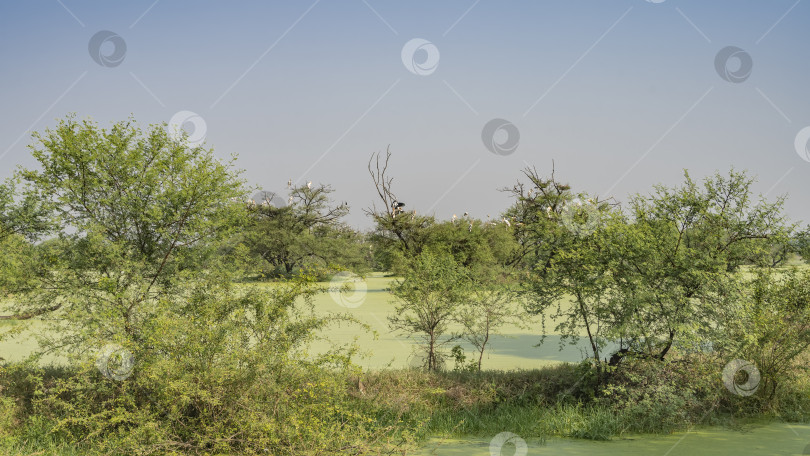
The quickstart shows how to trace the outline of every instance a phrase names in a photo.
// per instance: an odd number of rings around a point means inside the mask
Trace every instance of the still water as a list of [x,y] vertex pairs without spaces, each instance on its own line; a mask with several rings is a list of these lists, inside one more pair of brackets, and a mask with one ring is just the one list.
[[477,439],[449,440],[432,440],[422,449],[412,454],[420,456],[434,455],[439,456],[521,456],[544,455],[599,456],[693,456],[728,455],[756,456],[769,455],[810,455],[810,425],[775,423],[770,424],[751,426],[742,431],[719,428],[707,428],[664,436],[639,436],[603,442],[569,439],[553,439],[543,443],[526,439],[525,450],[516,451],[516,445],[506,444],[498,451],[498,447],[491,448],[491,440]]

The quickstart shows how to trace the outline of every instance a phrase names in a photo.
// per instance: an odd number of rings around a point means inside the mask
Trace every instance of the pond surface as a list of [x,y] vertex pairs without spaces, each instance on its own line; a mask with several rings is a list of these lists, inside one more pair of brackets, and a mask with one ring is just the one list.
[[[388,316],[394,314],[393,296],[387,290],[394,279],[373,273],[355,289],[342,294],[324,293],[315,296],[313,302],[317,312],[347,313],[377,332],[377,337],[353,325],[344,325],[330,329],[326,334],[330,342],[325,341],[313,346],[314,351],[327,350],[334,344],[356,342],[366,357],[356,359],[357,364],[368,369],[416,367],[420,360],[414,355],[417,351],[417,341],[403,334],[391,332],[388,325]],[[493,370],[531,369],[562,362],[577,362],[583,359],[588,345],[587,339],[581,339],[574,345],[566,343],[560,347],[560,336],[552,333],[555,323],[547,320],[545,328],[549,331],[540,347],[542,327],[540,318],[523,317],[523,321],[529,325],[528,330],[511,324],[498,329],[498,335],[493,335],[484,356],[482,368]],[[478,356],[471,344],[458,340],[445,345],[446,352],[455,345],[463,346],[468,362]],[[451,325],[450,330],[462,329]],[[450,361],[449,368],[453,368],[453,361]],[[614,347],[608,347],[607,354]]]
[[412,454],[419,456],[508,456],[555,455],[588,456],[693,456],[727,455],[742,456],[785,455],[810,455],[810,425],[773,423],[764,425],[753,426],[741,431],[718,428],[707,428],[664,436],[640,436],[603,442],[571,439],[552,439],[543,444],[527,438],[525,452],[516,452],[513,444],[505,444],[499,453],[496,447],[494,452],[490,452],[490,440],[478,439],[450,440],[432,440],[422,449]]

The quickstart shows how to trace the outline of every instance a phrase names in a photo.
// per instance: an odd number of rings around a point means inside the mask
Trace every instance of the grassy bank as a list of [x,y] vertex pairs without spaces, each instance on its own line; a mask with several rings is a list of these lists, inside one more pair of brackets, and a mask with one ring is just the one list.
[[448,437],[474,436],[491,437],[504,430],[531,438],[565,437],[604,440],[628,434],[666,434],[699,425],[722,425],[734,427],[753,420],[770,419],[798,422],[810,421],[810,380],[805,376],[796,376],[784,385],[772,399],[759,396],[742,397],[729,393],[721,379],[722,364],[707,358],[682,358],[671,362],[637,361],[628,363],[599,381],[598,375],[589,364],[568,364],[527,371],[429,374],[417,371],[393,371],[370,374],[363,383],[365,391],[361,396],[394,409],[407,410],[423,418],[428,423],[424,431],[428,435]]
[[[564,364],[526,371],[450,372],[431,373],[415,370],[393,370],[373,372],[305,372],[256,387],[245,395],[251,406],[229,396],[224,384],[208,389],[209,397],[195,399],[217,409],[213,414],[197,406],[173,411],[170,404],[182,402],[184,398],[164,395],[177,384],[153,383],[150,390],[132,389],[80,371],[6,364],[0,371],[0,449],[3,454],[299,454],[408,454],[430,437],[492,437],[504,430],[539,441],[555,436],[602,440],[633,434],[668,433],[702,425],[740,426],[750,421],[775,420],[802,422],[810,421],[810,380],[797,374],[782,384],[773,398],[758,394],[746,397],[731,394],[722,383],[720,361],[702,356],[664,361],[632,361],[601,377],[590,364]],[[174,441],[165,437],[195,436],[207,433],[215,438],[200,440]],[[89,402],[100,405],[91,411],[83,410]],[[244,446],[227,440],[247,439]]]

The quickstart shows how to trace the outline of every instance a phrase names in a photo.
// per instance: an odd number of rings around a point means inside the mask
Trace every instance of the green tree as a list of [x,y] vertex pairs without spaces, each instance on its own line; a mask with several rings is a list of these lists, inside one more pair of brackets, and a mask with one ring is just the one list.
[[[310,297],[317,291],[313,276],[304,274],[268,290],[232,284],[235,276],[216,253],[248,220],[243,183],[231,166],[216,159],[209,148],[193,147],[156,124],[143,131],[131,121],[115,123],[109,130],[69,117],[37,136],[32,149],[40,168],[20,172],[39,197],[53,208],[55,221],[52,238],[36,246],[43,259],[37,282],[14,306],[18,314],[49,313],[48,327],[39,333],[42,351],[57,351],[69,360],[57,376],[44,379],[32,364],[26,365],[32,386],[29,408],[38,427],[69,443],[90,442],[99,452],[130,454],[200,453],[219,454],[285,454],[312,453],[331,454],[381,440],[380,435],[363,427],[372,419],[359,412],[347,416],[338,411],[346,393],[345,380],[350,368],[351,349],[337,347],[324,354],[310,354],[308,344],[333,322],[347,322],[348,317],[315,314]],[[104,345],[111,346],[113,356],[96,356]],[[129,360],[110,367],[110,360]]]
[[772,265],[772,249],[775,244],[786,242],[792,228],[786,225],[781,210],[783,198],[770,203],[761,199],[754,207],[750,189],[753,179],[742,173],[731,170],[727,177],[717,174],[708,178],[700,185],[685,172],[685,184],[672,188],[658,186],[652,195],[634,197],[630,204],[630,221],[611,243],[614,260],[611,264],[612,277],[620,291],[612,336],[627,343],[627,351],[663,359],[677,341],[685,349],[699,346],[716,320],[716,302],[734,286],[736,274],[745,264],[763,268]]
[[267,201],[249,202],[248,207],[252,215],[253,222],[241,239],[255,256],[273,268],[272,274],[279,270],[289,276],[296,269],[315,262],[321,266],[339,265],[343,267],[360,268],[365,262],[362,250],[362,237],[340,221],[349,211],[349,206],[345,203],[336,205],[331,202],[330,195],[334,191],[330,186],[321,184],[314,187],[309,184],[290,188],[288,200],[289,204],[272,204],[273,200],[278,199],[277,195],[268,195]]
[[614,293],[608,269],[609,263],[605,247],[609,241],[605,229],[606,221],[614,216],[607,203],[589,199],[587,195],[574,193],[569,185],[557,181],[553,171],[549,178],[542,178],[533,167],[523,171],[529,183],[518,182],[512,189],[506,189],[517,200],[505,213],[514,220],[514,236],[519,246],[511,262],[527,272],[523,284],[528,297],[527,310],[532,314],[541,315],[544,329],[547,318],[556,321],[555,331],[561,335],[560,343],[577,343],[584,331],[589,343],[591,356],[598,361],[607,342],[605,335],[609,318],[604,309]]
[[461,337],[475,347],[478,353],[477,370],[481,371],[485,350],[492,345],[491,337],[499,334],[499,329],[506,325],[529,326],[525,321],[525,312],[519,305],[518,296],[513,286],[506,284],[480,284],[474,281],[470,292],[458,310],[455,318],[463,327]]
[[528,182],[519,181],[511,188],[504,188],[504,192],[510,193],[515,202],[506,211],[506,217],[513,221],[513,234],[519,247],[511,261],[515,265],[530,271],[538,277],[542,277],[556,255],[563,250],[562,246],[570,240],[572,233],[561,223],[566,204],[576,197],[569,184],[557,181],[553,168],[550,178],[543,178],[535,168],[525,168],[523,173]]
[[[533,275],[527,283],[531,293],[529,309],[532,313],[542,314],[545,328],[545,319],[556,321],[555,332],[561,335],[560,344],[568,342],[574,344],[579,341],[580,335],[584,332],[589,343],[591,356],[597,361],[601,360],[602,351],[608,342],[607,334],[611,320],[608,310],[609,304],[615,295],[615,286],[611,276],[609,257],[606,248],[610,238],[604,226],[588,236],[572,236],[564,235],[565,241],[557,245],[558,249],[543,267],[542,274]],[[602,212],[602,218],[606,217],[606,213]]]
[[12,235],[21,235],[33,241],[50,229],[49,206],[28,188],[18,192],[18,179],[9,179],[0,184],[0,241]]
[[425,251],[413,258],[403,278],[392,285],[391,292],[398,301],[395,307],[395,314],[389,317],[389,324],[393,330],[405,332],[410,337],[416,337],[420,340],[426,354],[426,366],[428,370],[438,370],[442,364],[443,356],[441,348],[452,340],[456,339],[457,335],[449,334],[449,328],[455,317],[459,306],[466,297],[469,287],[466,271],[449,255]]
[[751,278],[740,273],[735,288],[718,303],[717,321],[712,338],[714,350],[724,359],[741,358],[754,364],[763,377],[761,387],[766,397],[773,398],[779,385],[791,378],[805,373],[805,367],[795,365],[798,358],[810,348],[810,272],[793,268],[780,270],[768,268],[762,268],[755,271]]
[[797,254],[807,263],[810,259],[810,224],[803,229],[795,233],[791,241],[791,251]]
[[469,289],[453,318],[463,328],[458,335],[475,347],[477,354],[477,367],[480,372],[484,353],[491,345],[491,336],[498,334],[499,328],[510,323],[522,326],[527,317],[520,305],[517,276],[509,263],[518,249],[510,224],[481,221],[465,216],[458,219],[434,224],[426,229],[425,243],[432,252],[441,252],[452,257],[458,265],[466,271]]
[[48,268],[41,270],[38,287],[15,304],[16,313],[28,315],[60,310],[60,319],[51,321],[55,326],[44,341],[45,347],[86,348],[86,343],[124,336],[135,343],[142,339],[144,325],[161,311],[159,304],[166,296],[181,295],[183,279],[205,268],[214,246],[244,221],[245,208],[231,200],[243,198],[243,185],[233,170],[215,157],[210,149],[189,146],[184,139],[172,136],[163,125],[154,125],[143,131],[131,120],[114,124],[110,129],[103,129],[91,122],[67,117],[54,129],[34,134],[35,143],[30,149],[40,168],[20,171],[21,176],[36,192],[37,197],[53,209],[55,221],[54,238],[48,248]]
[[[28,188],[20,189],[18,179],[9,179],[0,184],[0,295],[23,292],[34,285],[32,277],[37,268],[38,257],[34,243],[47,233],[51,226],[49,206]],[[26,315],[0,315],[0,319],[18,319]]]

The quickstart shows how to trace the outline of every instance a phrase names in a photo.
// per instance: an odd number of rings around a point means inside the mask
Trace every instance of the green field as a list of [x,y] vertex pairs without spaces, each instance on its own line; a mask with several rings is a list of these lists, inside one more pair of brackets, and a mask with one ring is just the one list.
[[[361,322],[367,324],[376,334],[369,332],[357,325],[347,325],[335,326],[324,335],[330,341],[318,341],[311,346],[315,352],[323,351],[335,344],[346,344],[356,340],[364,355],[355,362],[366,369],[400,368],[418,364],[417,343],[403,335],[392,333],[388,327],[387,317],[393,312],[393,297],[387,290],[393,278],[380,273],[372,273],[353,291],[346,291],[336,300],[330,292],[319,293],[312,299],[317,313],[348,313]],[[542,347],[534,347],[540,342],[541,326],[537,318],[532,326],[536,330],[525,330],[515,326],[506,326],[500,330],[502,334],[494,337],[484,359],[482,368],[499,370],[530,369],[560,362],[575,362],[583,360],[584,340],[578,346],[566,345],[560,351],[558,335],[548,334]],[[21,360],[38,346],[30,334],[43,326],[43,322],[33,320],[29,330],[14,339],[0,341],[0,357],[10,361]],[[461,345],[469,357],[474,355],[472,346],[459,340],[452,343]],[[0,321],[0,328],[8,328],[12,325],[23,324],[10,321]],[[331,284],[324,282],[322,286],[327,289]],[[259,286],[274,286],[270,283]],[[340,302],[347,303],[350,308]]]

